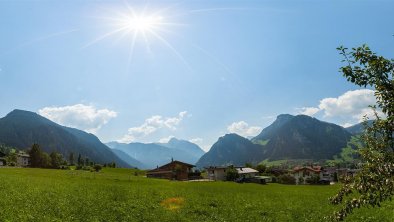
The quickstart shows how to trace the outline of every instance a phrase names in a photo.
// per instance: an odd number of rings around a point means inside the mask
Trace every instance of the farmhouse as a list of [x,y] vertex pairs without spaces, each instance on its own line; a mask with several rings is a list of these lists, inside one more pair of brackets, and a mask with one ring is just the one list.
[[311,179],[313,177],[317,177],[322,178],[322,170],[321,166],[316,166],[298,167],[298,166],[294,168],[291,174],[296,180],[296,184],[305,184],[309,183],[307,181]]
[[192,168],[195,167],[194,165],[175,160],[176,161],[172,160],[171,162],[162,166],[158,167],[155,169],[147,171],[146,175],[150,178],[157,178],[173,180],[180,180],[199,179],[201,174],[197,172],[193,172]]
[[30,155],[24,152],[20,151],[19,153],[18,151],[17,158],[17,166],[25,167],[30,165]]

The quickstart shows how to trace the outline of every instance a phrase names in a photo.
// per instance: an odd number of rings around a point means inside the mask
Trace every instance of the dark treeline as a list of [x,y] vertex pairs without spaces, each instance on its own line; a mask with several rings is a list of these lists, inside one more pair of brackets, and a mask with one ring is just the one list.
[[[43,151],[38,144],[33,144],[31,148],[28,152],[30,156],[30,167],[37,168],[43,168],[64,169],[68,169],[72,166],[76,166],[77,170],[81,169],[82,170],[91,170],[93,169],[97,171],[101,170],[102,165],[96,163],[92,161],[90,161],[88,157],[83,157],[80,153],[75,163],[75,155],[71,152],[66,160],[63,155],[55,151],[54,151],[49,154]],[[115,168],[116,164],[113,162],[104,164],[104,167],[111,167]]]

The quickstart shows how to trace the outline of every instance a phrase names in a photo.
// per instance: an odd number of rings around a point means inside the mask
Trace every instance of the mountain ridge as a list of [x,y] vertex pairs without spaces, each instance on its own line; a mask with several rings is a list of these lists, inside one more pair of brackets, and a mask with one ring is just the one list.
[[15,109],[4,117],[0,119],[0,143],[21,149],[29,149],[33,143],[38,143],[44,152],[49,152],[56,151],[62,154],[67,159],[68,155],[72,152],[76,155],[80,154],[94,162],[103,163],[116,162],[119,166],[126,167],[130,167],[129,165],[120,159],[105,145],[94,135],[77,129],[63,126],[52,121],[33,112],[23,110]]

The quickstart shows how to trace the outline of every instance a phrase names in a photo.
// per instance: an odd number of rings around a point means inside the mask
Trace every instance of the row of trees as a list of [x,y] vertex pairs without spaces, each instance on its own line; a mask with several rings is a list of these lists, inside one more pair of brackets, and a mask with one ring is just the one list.
[[[75,159],[74,153],[71,152],[68,157],[68,161],[64,159],[63,155],[55,151],[54,151],[49,154],[41,150],[40,146],[37,144],[33,144],[31,148],[28,152],[30,156],[30,166],[34,168],[52,168],[56,169],[65,168],[69,166],[77,166],[76,169],[89,170],[93,170],[97,171],[101,170],[102,166],[101,165],[89,160],[89,158],[85,158],[80,154],[79,154],[76,162]],[[115,168],[117,163],[113,162],[104,164],[104,167],[110,167]]]
[[32,148],[28,152],[30,156],[30,166],[34,168],[53,168],[58,169],[62,166],[63,166],[67,165],[67,161],[64,160],[63,155],[59,153],[54,151],[49,154],[45,152],[43,152],[38,144],[33,144]]

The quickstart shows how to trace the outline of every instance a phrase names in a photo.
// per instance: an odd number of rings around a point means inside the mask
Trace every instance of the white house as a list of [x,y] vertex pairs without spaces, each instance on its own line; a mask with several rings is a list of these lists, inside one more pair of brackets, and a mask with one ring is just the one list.
[[[222,180],[222,181],[226,180],[226,171],[228,167],[224,167],[220,166],[218,167],[214,167],[210,166],[212,167],[206,168],[208,175],[208,179],[213,180]],[[245,167],[235,167],[238,173],[240,178],[244,179],[248,179],[253,178],[258,175],[258,171],[251,168]]]
[[296,179],[296,184],[307,184],[307,182],[306,181],[314,176],[319,176],[319,178],[321,178],[323,177],[322,173],[322,169],[321,166],[312,166],[310,167],[295,167],[292,172],[292,176]]
[[20,166],[25,167],[29,165],[30,165],[30,155],[24,152],[19,152],[17,155],[17,166]]
[[206,168],[208,175],[208,179],[213,180],[226,180],[226,171],[227,167],[214,167],[210,166],[212,167]]

